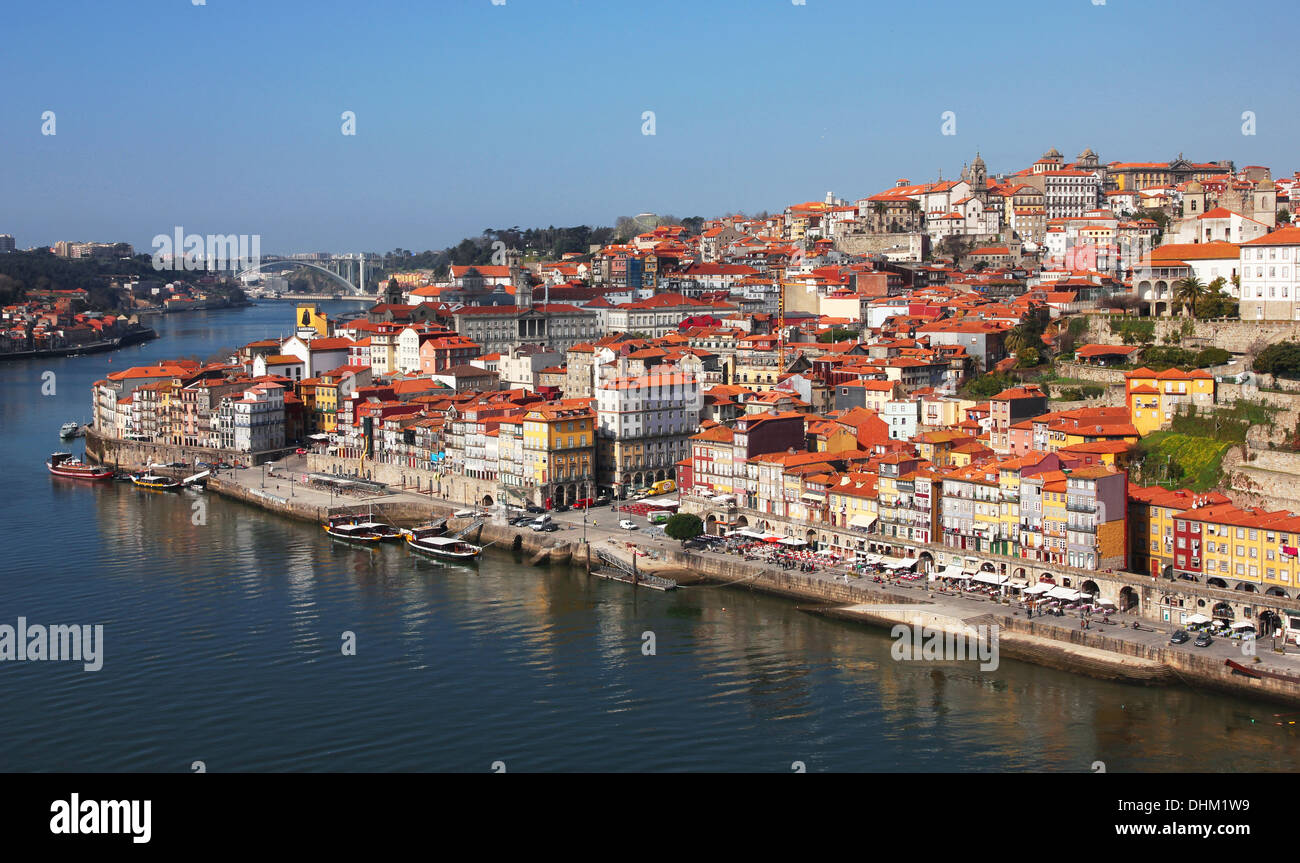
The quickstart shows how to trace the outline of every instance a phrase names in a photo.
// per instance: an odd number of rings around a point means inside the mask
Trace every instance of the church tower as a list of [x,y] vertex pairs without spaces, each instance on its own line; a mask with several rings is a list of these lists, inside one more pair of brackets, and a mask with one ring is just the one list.
[[518,311],[523,311],[533,308],[532,286],[529,277],[528,272],[516,264],[510,267],[510,277],[515,293],[515,304]]
[[400,305],[404,303],[404,292],[401,285],[397,281],[395,277],[390,276],[384,291],[378,302],[382,304]]

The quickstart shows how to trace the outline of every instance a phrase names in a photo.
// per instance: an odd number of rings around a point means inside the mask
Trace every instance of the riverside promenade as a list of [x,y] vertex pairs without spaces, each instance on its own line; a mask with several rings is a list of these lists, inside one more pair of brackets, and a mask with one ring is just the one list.
[[[1094,614],[1083,628],[1079,612],[1067,612],[1065,617],[1030,615],[1018,602],[1004,603],[979,593],[939,588],[935,583],[857,576],[838,566],[823,566],[812,572],[789,570],[716,550],[687,552],[678,542],[646,531],[619,528],[620,514],[606,509],[551,514],[560,530],[545,534],[509,525],[502,510],[493,511],[471,539],[533,556],[529,562],[587,564],[590,550],[597,545],[650,574],[676,579],[683,587],[717,586],[760,591],[797,600],[802,610],[888,630],[903,625],[947,632],[973,632],[976,626],[997,626],[1001,656],[1094,677],[1144,684],[1179,684],[1290,704],[1300,704],[1300,647],[1277,654],[1270,639],[1259,639],[1255,655],[1247,655],[1241,641],[1217,638],[1207,647],[1168,644],[1174,625],[1154,623],[1129,614],[1111,613],[1109,625]],[[304,456],[290,456],[273,465],[222,470],[210,479],[210,490],[287,516],[320,522],[332,514],[373,510],[375,516],[406,527],[449,515],[464,505],[410,489],[387,489],[371,494],[342,494],[310,485]],[[1230,659],[1260,674],[1254,677],[1232,670],[1225,662]]]

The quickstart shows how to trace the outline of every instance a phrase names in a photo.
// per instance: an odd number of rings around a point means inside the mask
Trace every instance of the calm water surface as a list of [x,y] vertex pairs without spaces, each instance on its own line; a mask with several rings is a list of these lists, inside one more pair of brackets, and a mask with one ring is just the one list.
[[[713,588],[688,588],[669,594],[639,591],[562,569],[530,569],[503,551],[468,569],[413,560],[403,549],[357,550],[330,542],[318,529],[211,496],[149,493],[115,483],[92,485],[50,478],[43,466],[63,421],[89,417],[89,384],[110,371],[173,356],[207,357],[256,338],[289,333],[293,306],[274,302],[247,309],[168,316],[157,324],[163,339],[115,354],[0,365],[0,506],[4,527],[0,623],[96,623],[104,625],[104,667],[90,674],[74,663],[0,663],[0,771],[186,771],[199,759],[212,771],[486,770],[502,760],[509,771],[788,770],[799,760],[811,771],[1089,771],[1092,761],[1105,760],[1108,770],[1294,770],[1300,763],[1296,734],[1271,725],[1276,707],[1181,689],[1145,689],[1100,682],[1008,661],[988,675],[973,666],[894,663],[887,634],[806,614],[784,600]],[[342,632],[356,633],[357,655],[341,656]],[[642,655],[642,632],[656,635],[657,656]],[[206,502],[207,524],[193,525],[193,505]],[[40,394],[44,372],[54,372],[55,395]],[[332,314],[358,306],[325,304]]]

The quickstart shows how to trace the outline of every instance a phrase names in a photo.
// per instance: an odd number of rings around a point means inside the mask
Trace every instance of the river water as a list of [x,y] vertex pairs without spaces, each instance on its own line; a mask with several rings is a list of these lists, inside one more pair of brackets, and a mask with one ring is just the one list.
[[[292,330],[293,305],[267,302],[247,309],[179,314],[156,319],[162,339],[116,353],[0,365],[0,462],[5,561],[0,592],[0,624],[103,624],[103,668],[93,673],[72,662],[0,663],[0,771],[190,771],[197,760],[209,771],[482,771],[619,771],[708,770],[790,772],[800,761],[808,771],[1091,771],[1098,760],[1108,772],[1183,770],[1294,770],[1299,763],[1296,733],[1272,725],[1276,706],[1179,688],[1143,688],[1102,682],[1006,660],[989,674],[970,664],[894,662],[887,633],[802,612],[790,601],[711,586],[663,594],[591,578],[565,568],[530,569],[506,552],[491,552],[475,567],[446,567],[415,560],[402,548],[358,550],[329,541],[318,528],[209,495],[146,492],[120,483],[89,484],[51,478],[43,467],[64,421],[89,418],[90,384],[110,371],[171,356],[209,358],[221,350]],[[342,655],[344,632],[355,636],[355,655]],[[325,303],[332,315],[360,307]],[[645,633],[653,633],[654,654],[645,655]]]

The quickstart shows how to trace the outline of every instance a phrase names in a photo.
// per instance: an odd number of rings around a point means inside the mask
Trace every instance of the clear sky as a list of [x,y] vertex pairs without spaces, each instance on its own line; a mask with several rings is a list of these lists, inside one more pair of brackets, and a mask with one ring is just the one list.
[[[1240,4],[1163,0],[952,2],[849,0],[507,0],[210,0],[134,0],[123,2],[42,0],[5,11],[0,52],[0,233],[13,233],[20,247],[69,240],[132,242],[143,252],[157,233],[260,233],[264,253],[440,248],[490,227],[603,224],[644,211],[690,216],[771,210],[833,193],[850,200],[880,191],[902,176],[917,182],[955,174],[979,149],[992,173],[1024,168],[1053,145],[1069,159],[1090,146],[1105,160],[1231,159],[1291,174],[1300,119],[1294,108],[1294,4],[1277,0]],[[1255,111],[1257,135],[1242,135],[1242,113]],[[940,134],[945,110],[956,114],[956,135]],[[355,111],[355,136],[342,135],[344,111]],[[645,111],[654,111],[655,135],[642,135]],[[41,134],[46,111],[54,111],[55,135]]]

